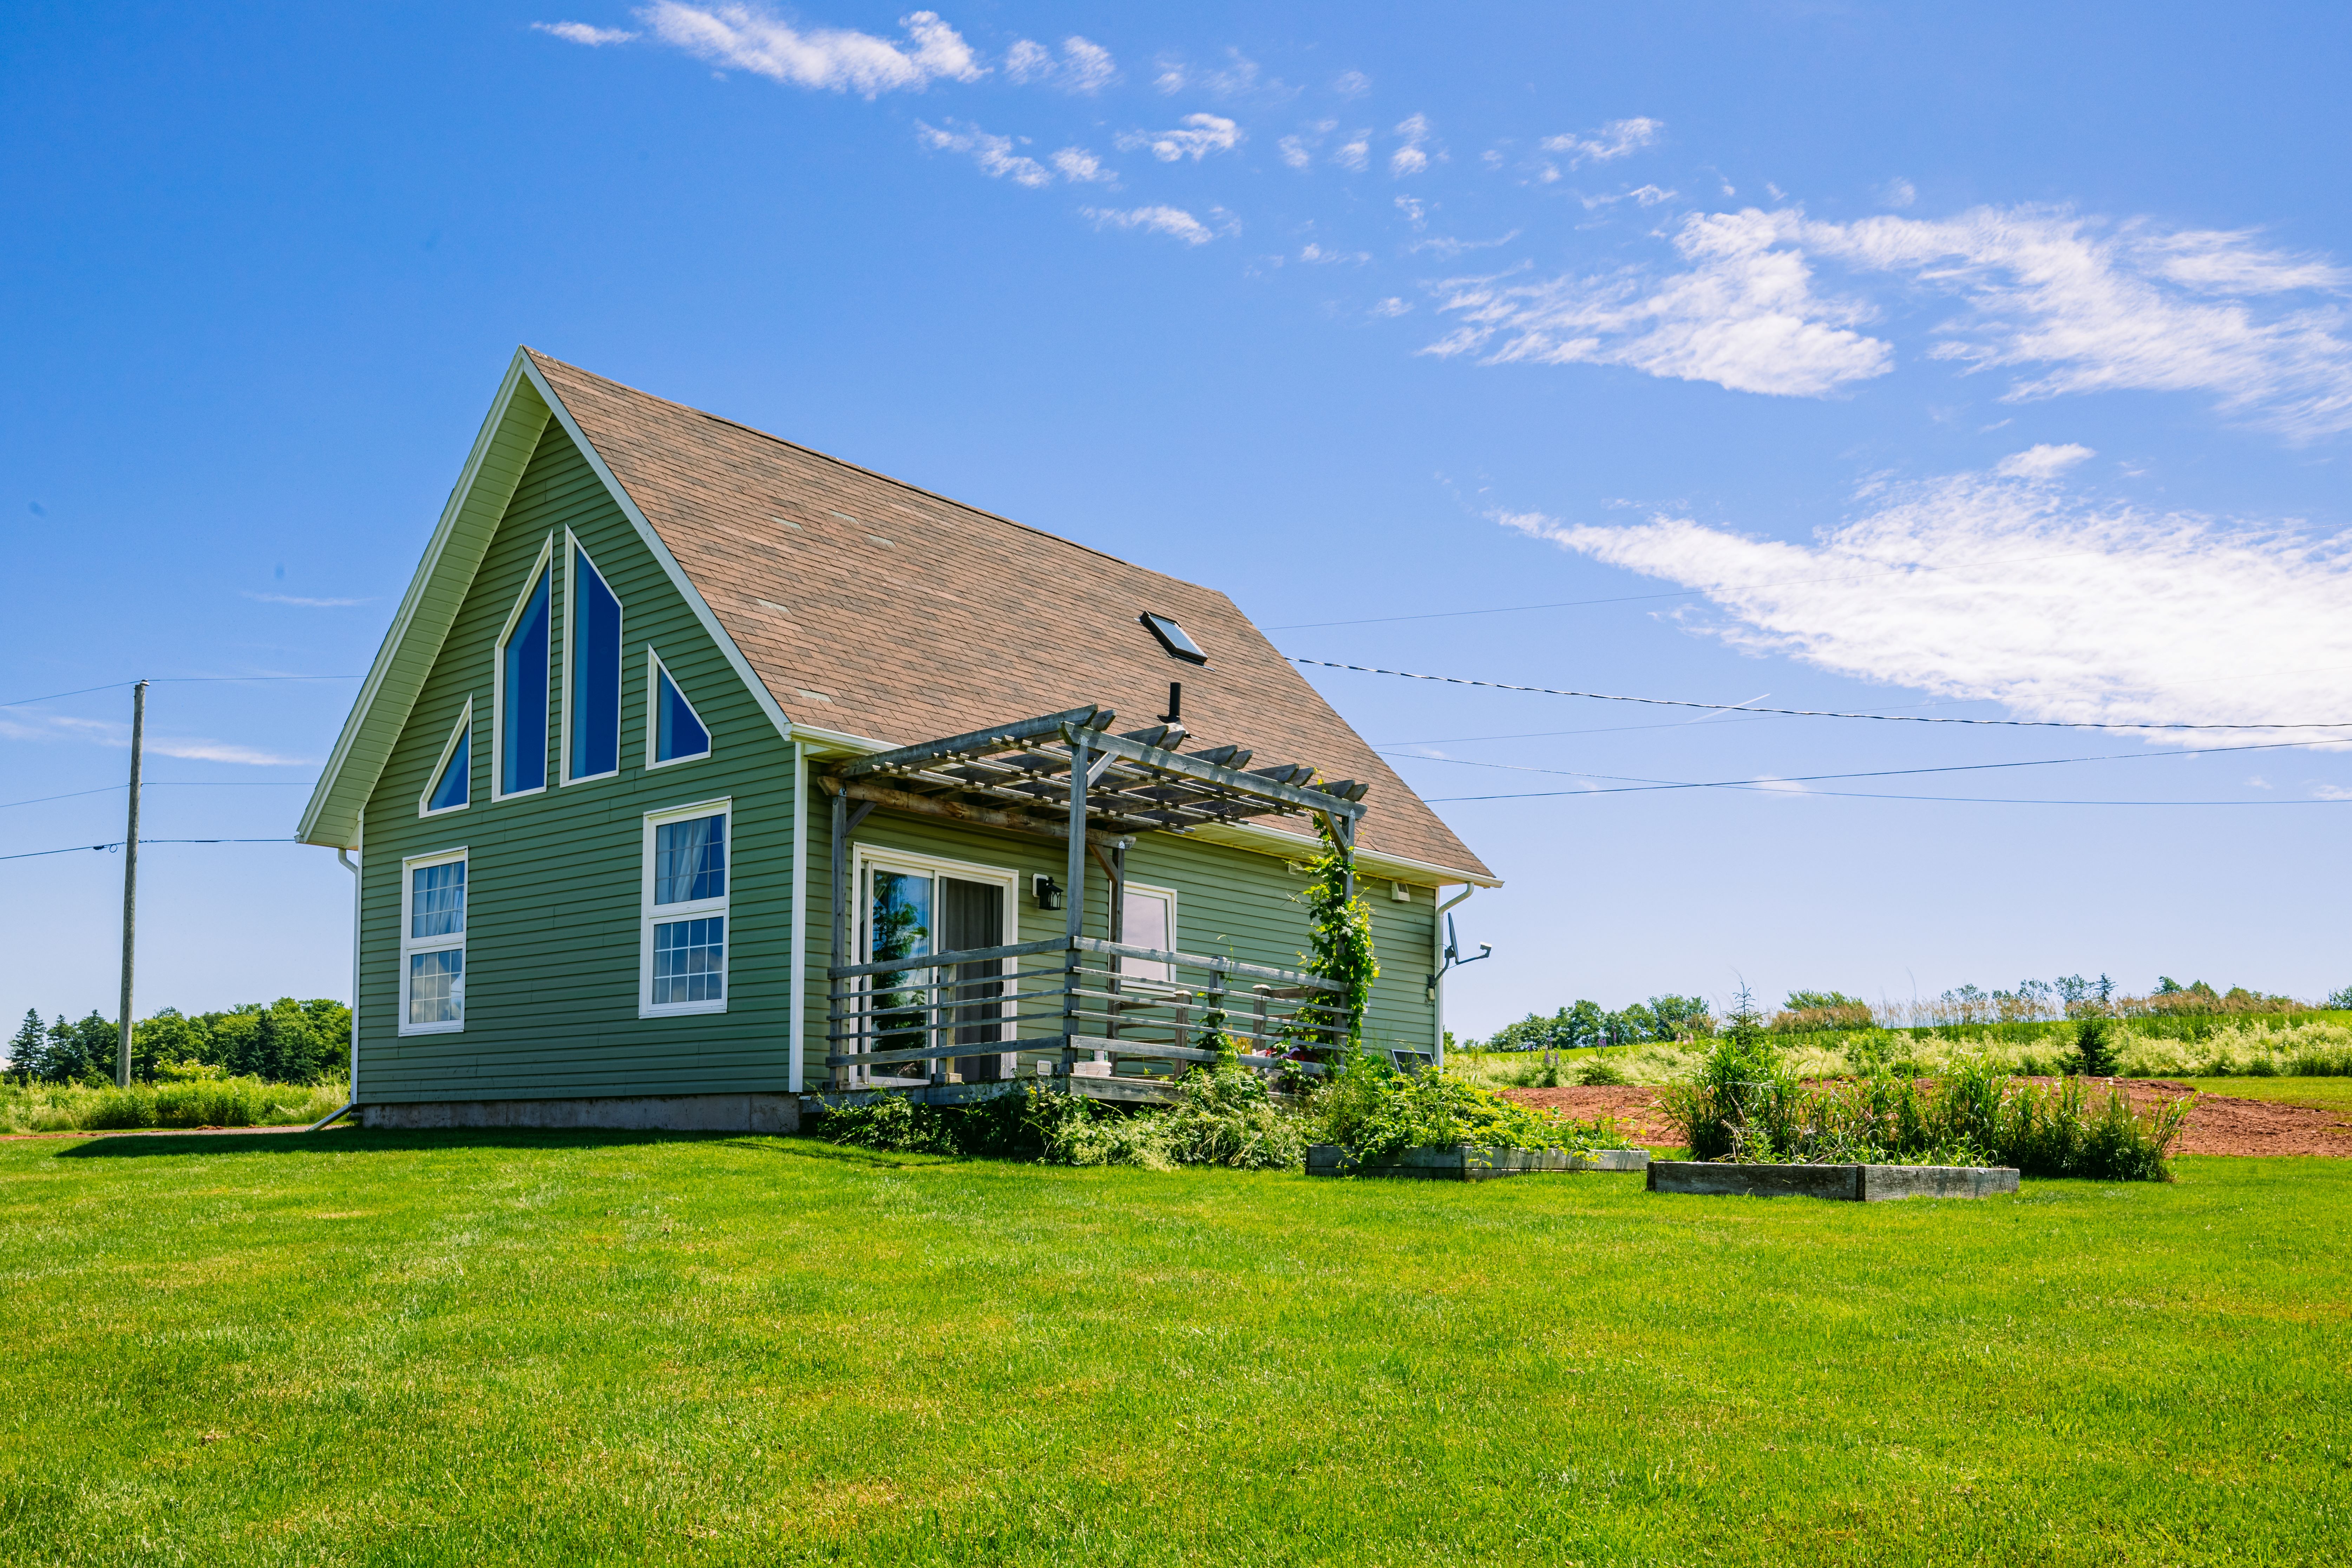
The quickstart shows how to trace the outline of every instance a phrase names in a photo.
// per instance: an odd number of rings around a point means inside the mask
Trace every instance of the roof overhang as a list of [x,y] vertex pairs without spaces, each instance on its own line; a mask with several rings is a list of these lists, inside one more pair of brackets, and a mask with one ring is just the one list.
[[297,841],[346,848],[359,848],[362,813],[429,676],[513,494],[551,419],[562,426],[781,735],[791,736],[791,721],[645,515],[566,409],[527,349],[518,348],[415,574],[297,827]]

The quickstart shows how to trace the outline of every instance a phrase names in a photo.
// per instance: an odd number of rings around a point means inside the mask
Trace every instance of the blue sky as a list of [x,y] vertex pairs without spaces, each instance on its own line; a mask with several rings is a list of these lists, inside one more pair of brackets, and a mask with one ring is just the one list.
[[[0,853],[121,837],[123,689],[14,701],[152,676],[150,837],[285,836],[353,690],[346,678],[365,668],[517,342],[1231,593],[1296,657],[1522,685],[1917,717],[2223,725],[2352,721],[2352,569],[2341,460],[2352,437],[2352,267],[2340,86],[2352,61],[2345,18],[2325,7],[1452,6],[589,6],[239,7],[228,13],[19,5],[0,24],[0,197],[16,221],[0,268],[0,510],[9,564],[0,658],[1,802]],[[2352,766],[2303,731],[2013,729],[1713,714],[1444,685],[1315,667],[1308,674],[1510,883],[1464,906],[1463,937],[1497,947],[1452,994],[1465,1030],[1575,999],[1833,986],[1876,999],[2083,970],[2142,989],[2160,973],[2313,995],[2352,982],[2337,881]],[[142,1009],[347,990],[348,880],[327,851],[262,844],[154,846],[142,859]],[[120,857],[90,852],[5,862],[6,1012],[112,1010]]]

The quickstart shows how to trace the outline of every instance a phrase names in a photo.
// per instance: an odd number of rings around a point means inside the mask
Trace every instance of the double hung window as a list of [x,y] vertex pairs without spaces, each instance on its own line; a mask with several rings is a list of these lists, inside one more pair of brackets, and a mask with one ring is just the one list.
[[551,676],[551,539],[536,562],[498,645],[495,678],[498,708],[496,794],[499,797],[536,792],[546,786]]
[[403,884],[399,1033],[405,1035],[459,1031],[463,1028],[467,870],[467,851],[460,849],[404,861]]
[[724,1012],[726,1001],[731,803],[722,800],[647,816],[645,820],[640,1016]]
[[576,541],[569,545],[567,571],[567,679],[565,683],[563,729],[564,784],[614,775],[619,771],[623,623],[622,605]]

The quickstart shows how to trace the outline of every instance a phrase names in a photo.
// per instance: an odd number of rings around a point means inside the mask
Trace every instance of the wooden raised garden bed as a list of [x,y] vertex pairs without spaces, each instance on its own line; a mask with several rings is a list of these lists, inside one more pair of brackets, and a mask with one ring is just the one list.
[[1307,1174],[1326,1176],[1350,1175],[1423,1180],[1476,1181],[1525,1173],[1589,1171],[1639,1171],[1649,1167],[1649,1152],[1638,1149],[1601,1150],[1588,1153],[1561,1149],[1535,1150],[1464,1145],[1412,1148],[1356,1163],[1349,1160],[1347,1151],[1339,1145],[1315,1144],[1307,1150]]
[[2019,1191],[2019,1172],[2013,1168],[1952,1167],[1852,1164],[1776,1164],[1684,1162],[1658,1162],[1648,1164],[1646,1185],[1648,1191],[1713,1195],[1805,1195],[1840,1200],[1870,1202],[1917,1197],[1980,1197]]

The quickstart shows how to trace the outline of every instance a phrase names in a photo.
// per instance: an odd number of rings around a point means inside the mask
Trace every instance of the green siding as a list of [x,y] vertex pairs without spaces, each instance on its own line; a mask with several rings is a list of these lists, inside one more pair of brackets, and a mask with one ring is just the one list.
[[[561,426],[551,424],[539,442],[368,805],[363,848],[361,1096],[370,1101],[785,1090],[788,1086],[793,753]],[[563,680],[562,531],[571,530],[625,605],[621,774],[562,786],[555,722],[551,722],[547,791],[493,802],[493,645],[544,542],[555,533],[556,713]],[[641,1020],[637,1018],[643,816],[646,812],[721,797],[733,798],[727,1013]],[[466,1024],[462,1033],[400,1037],[397,1030],[402,858],[460,846],[469,849]],[[646,646],[654,647],[713,733],[713,756],[652,771],[645,768]],[[452,815],[419,819],[416,802],[461,708],[473,700],[471,805]]]

